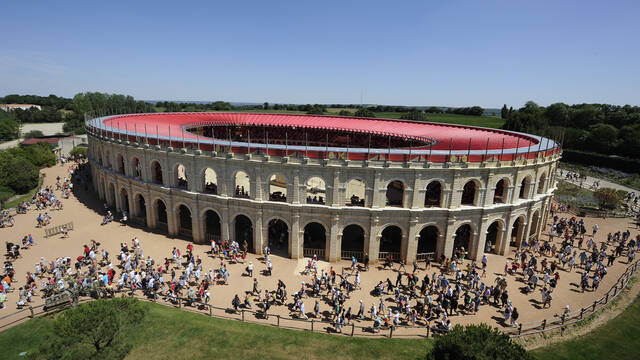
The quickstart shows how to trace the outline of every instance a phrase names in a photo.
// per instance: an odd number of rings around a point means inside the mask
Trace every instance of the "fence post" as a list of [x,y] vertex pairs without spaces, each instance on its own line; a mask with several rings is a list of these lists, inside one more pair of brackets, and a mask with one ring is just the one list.
[[518,335],[521,335],[522,331],[522,324],[523,323],[519,324],[518,333]]
[[596,308],[597,304],[597,301],[594,301],[592,312],[594,312]]
[[154,296],[153,294],[154,298],[153,296],[153,302],[157,302],[157,292],[158,291],[154,290]]
[[580,317],[581,320],[583,318],[584,308],[581,308]]
[[427,338],[431,337],[430,336],[430,323],[428,320],[427,325]]
[[563,313],[561,319],[561,324],[564,324],[565,322],[566,315],[567,314]]
[[313,333],[314,329],[314,319],[312,319],[311,322],[311,330]]
[[29,308],[30,312],[30,317],[33,318],[34,318],[34,311],[32,306],[30,304]]
[[545,318],[542,322],[542,330],[545,330],[546,326],[546,320]]
[[352,338],[354,335],[355,325],[354,323],[350,324],[352,325],[351,334]]
[[280,327],[280,315],[277,315],[277,327]]
[[209,314],[210,318],[212,316],[212,312],[213,306],[209,305],[208,306],[209,310]]
[[178,308],[181,308],[181,302],[182,302],[180,297],[177,297],[178,304]]
[[610,292],[606,293],[605,298],[605,304],[609,303],[608,302],[609,293]]
[[393,334],[393,328],[395,327],[391,326],[390,327],[390,331],[389,338],[392,338]]
[[245,320],[245,310],[243,309],[241,313],[242,317],[242,322],[246,321]]

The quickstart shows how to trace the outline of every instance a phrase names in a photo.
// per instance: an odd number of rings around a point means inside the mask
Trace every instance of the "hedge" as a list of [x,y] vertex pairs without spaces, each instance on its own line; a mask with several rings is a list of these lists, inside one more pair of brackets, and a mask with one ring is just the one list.
[[581,151],[577,150],[563,149],[562,157],[564,161],[589,166],[593,166],[593,165],[605,167],[629,173],[635,173],[640,174],[640,160],[620,157],[614,157],[607,155],[597,153]]

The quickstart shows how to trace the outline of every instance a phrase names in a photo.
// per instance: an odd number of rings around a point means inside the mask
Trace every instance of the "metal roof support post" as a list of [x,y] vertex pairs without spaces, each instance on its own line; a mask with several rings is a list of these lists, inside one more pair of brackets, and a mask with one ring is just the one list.
[[248,128],[247,132],[248,144],[248,154],[252,153],[251,152],[251,148],[250,135],[250,131]]
[[285,157],[288,156],[288,135],[286,131],[285,132]]
[[518,137],[516,147],[516,151],[515,156],[517,161],[517,156],[519,152],[519,145],[520,137]]
[[486,162],[485,161],[485,159],[488,155],[488,150],[490,138],[488,137],[487,136],[487,140],[485,152],[482,157],[482,163]]
[[503,136],[502,142],[501,153],[500,152],[499,162],[503,161],[502,160],[503,153],[504,147],[504,143],[505,141]]
[[451,158],[452,148],[452,136],[450,139],[449,150],[449,154],[447,160],[446,158],[446,162],[450,162]]
[[308,134],[305,130],[305,157],[309,158],[308,157]]
[[470,155],[471,143],[472,141],[470,136],[469,141],[468,149],[467,158],[467,162],[470,162]]

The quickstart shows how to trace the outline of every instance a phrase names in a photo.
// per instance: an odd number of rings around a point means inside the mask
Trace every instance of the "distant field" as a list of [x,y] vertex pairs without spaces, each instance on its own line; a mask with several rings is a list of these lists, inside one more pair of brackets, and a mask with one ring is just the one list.
[[[505,121],[502,118],[494,116],[474,116],[450,114],[427,114],[428,120],[432,122],[457,124],[493,128],[501,128]],[[245,112],[268,113],[297,114],[303,114],[306,112],[298,111],[276,110],[270,109],[268,110],[233,110],[233,112]],[[405,113],[397,112],[377,112],[375,114],[376,118],[398,119]],[[329,108],[325,115],[337,115],[340,111],[345,110],[353,114],[356,109],[349,109]],[[164,111],[164,108],[156,108],[156,111],[160,112]]]

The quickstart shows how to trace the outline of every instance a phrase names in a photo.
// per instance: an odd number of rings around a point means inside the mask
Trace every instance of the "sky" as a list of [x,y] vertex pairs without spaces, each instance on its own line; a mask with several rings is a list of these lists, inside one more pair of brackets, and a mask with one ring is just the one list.
[[501,107],[503,103],[517,108],[530,100],[544,106],[555,102],[578,103],[640,104],[640,1],[545,0],[527,1],[516,0],[330,1],[98,1],[4,1],[0,29],[0,96],[17,93],[71,97],[78,92],[95,91],[133,95],[136,99],[289,103],[335,103]]

